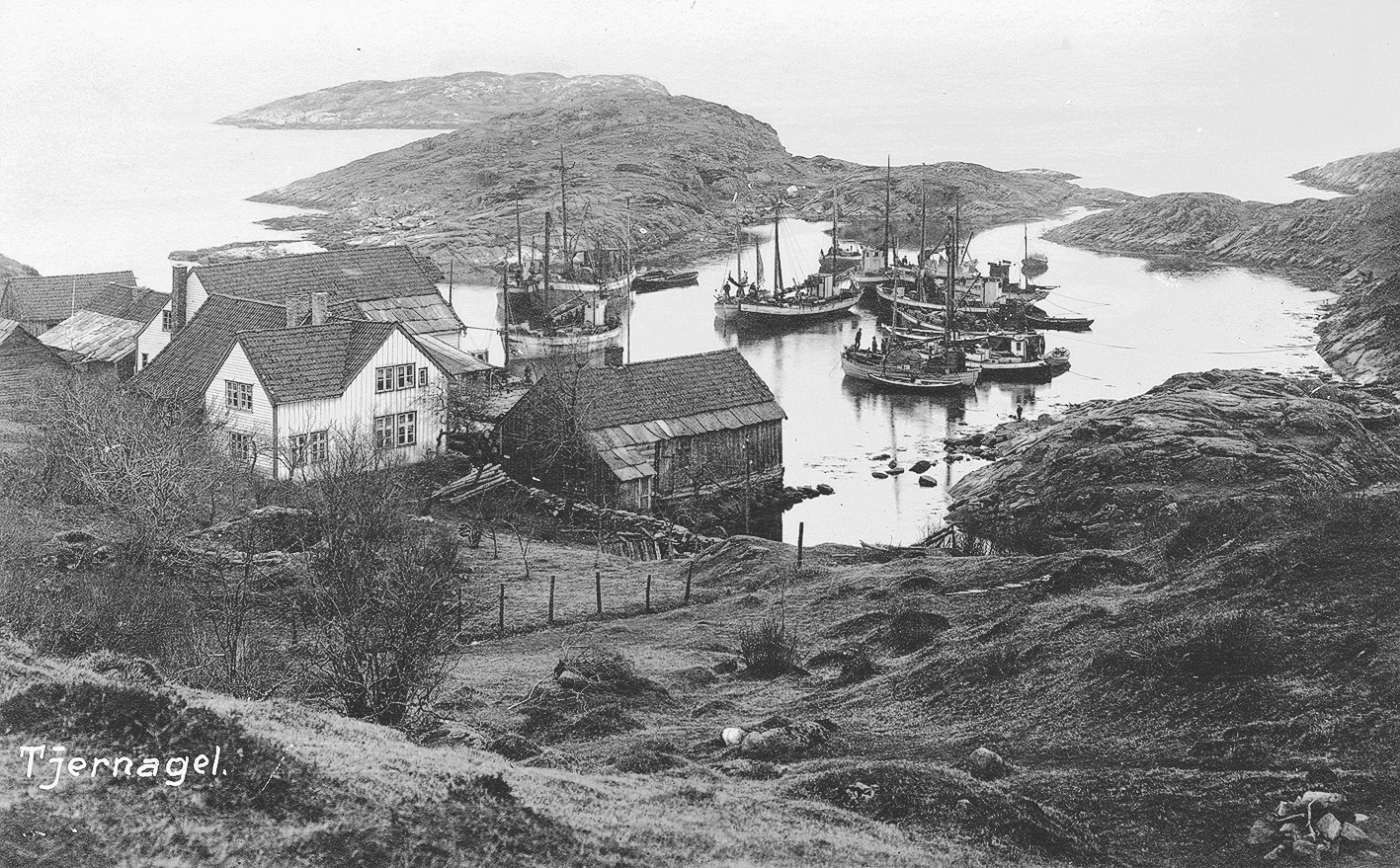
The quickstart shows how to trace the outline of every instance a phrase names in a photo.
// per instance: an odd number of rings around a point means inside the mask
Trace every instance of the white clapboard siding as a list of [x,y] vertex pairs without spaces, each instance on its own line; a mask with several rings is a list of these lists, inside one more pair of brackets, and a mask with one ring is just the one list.
[[[284,479],[290,471],[286,461],[290,437],[320,431],[328,431],[329,449],[336,449],[337,441],[349,435],[372,440],[375,417],[408,412],[417,412],[417,442],[413,446],[389,449],[390,456],[409,462],[421,460],[440,446],[439,440],[444,429],[441,413],[436,411],[433,397],[440,389],[443,376],[439,368],[403,334],[402,329],[396,329],[352,381],[341,396],[280,404],[277,408],[277,445],[281,462],[276,475]],[[428,368],[428,385],[383,393],[375,393],[375,368],[412,363],[416,370]],[[312,468],[298,468],[295,473],[314,472]],[[260,386],[255,389],[255,402],[259,393]]]
[[[226,431],[252,434],[255,439],[258,470],[271,475],[273,471],[274,431],[272,404],[241,345],[235,342],[228,356],[210,384],[206,393],[206,403],[212,419],[223,421]],[[225,382],[229,380],[252,384],[253,406],[251,411],[236,410],[227,406]]]
[[188,277],[186,287],[186,322],[192,319],[208,298],[208,292],[202,285],[196,268]]
[[142,357],[144,354],[146,364],[152,361],[170,344],[170,333],[162,329],[162,323],[166,313],[172,310],[172,305],[168,302],[162,312],[156,315],[150,324],[137,336],[135,344],[136,350],[136,366],[139,371],[143,366]]

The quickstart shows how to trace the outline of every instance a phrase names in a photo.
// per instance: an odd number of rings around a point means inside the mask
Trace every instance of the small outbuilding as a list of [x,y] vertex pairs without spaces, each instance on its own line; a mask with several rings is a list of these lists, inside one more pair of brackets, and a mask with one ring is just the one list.
[[616,508],[647,512],[659,501],[673,501],[781,483],[782,475],[782,423],[786,416],[771,391],[738,351],[726,350],[635,363],[567,368],[547,374],[499,421],[500,448],[509,469],[520,477],[538,479],[544,487]]

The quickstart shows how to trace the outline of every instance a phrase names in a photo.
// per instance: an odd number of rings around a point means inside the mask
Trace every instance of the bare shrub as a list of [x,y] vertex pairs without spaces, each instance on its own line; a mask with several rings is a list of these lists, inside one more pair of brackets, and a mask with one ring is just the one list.
[[796,667],[799,656],[799,646],[796,631],[788,627],[784,619],[775,617],[769,617],[743,628],[739,632],[740,654],[747,667],[747,671],[757,677],[774,677],[787,673]]

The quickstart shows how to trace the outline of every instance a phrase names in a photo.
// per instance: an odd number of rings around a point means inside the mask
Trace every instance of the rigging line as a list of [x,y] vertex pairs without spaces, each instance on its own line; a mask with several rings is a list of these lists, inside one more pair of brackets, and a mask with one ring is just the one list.
[[1079,302],[1102,306],[1107,306],[1111,304],[1110,302],[1101,302],[1073,297],[1062,293],[1058,293],[1058,296]]
[[1129,350],[1134,350],[1138,349],[1137,347],[1105,343],[1092,341],[1077,338],[1075,342],[1102,347]]
[[1056,303],[1047,298],[1042,301],[1045,303],[1052,304],[1063,311],[1082,316],[1081,312]]
[[1102,381],[1103,378],[1096,377],[1079,372],[1072,369],[1066,372],[1077,376],[1097,381]]
[[1264,354],[1289,350],[1302,349],[1315,349],[1315,344],[1308,344],[1304,345],[1289,345],[1251,351],[1208,351],[1207,354],[1218,355],[1239,355]]

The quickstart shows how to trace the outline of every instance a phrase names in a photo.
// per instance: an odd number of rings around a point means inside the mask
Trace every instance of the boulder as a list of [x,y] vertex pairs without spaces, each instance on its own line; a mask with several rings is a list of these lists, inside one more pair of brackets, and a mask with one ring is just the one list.
[[820,484],[816,486],[816,490],[822,495],[829,495],[834,494],[834,488],[827,484]]
[[926,474],[922,474],[918,476],[918,484],[922,487],[932,488],[937,487],[938,483],[934,478]]
[[978,747],[966,759],[965,764],[969,772],[975,779],[986,781],[999,779],[1010,775],[1010,770],[1004,759],[997,753],[985,747]]
[[871,475],[873,478],[880,479],[884,479],[888,478],[888,474],[880,471],[873,471]]
[[921,459],[912,464],[910,468],[910,472],[917,474],[924,474],[932,466],[931,462]]

